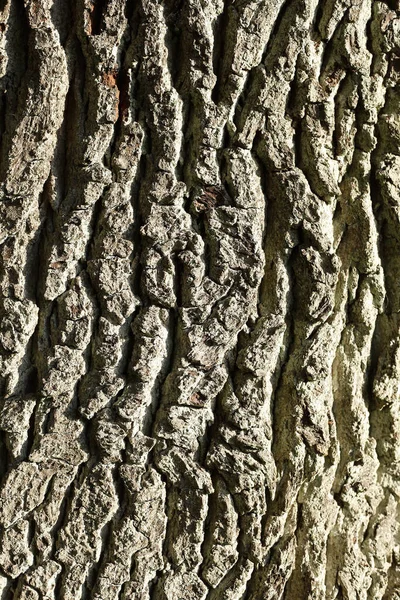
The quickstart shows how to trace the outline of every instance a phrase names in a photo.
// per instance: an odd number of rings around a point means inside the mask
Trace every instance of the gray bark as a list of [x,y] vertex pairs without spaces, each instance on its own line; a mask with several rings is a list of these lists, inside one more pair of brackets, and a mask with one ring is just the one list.
[[400,598],[400,147],[400,10],[396,0],[14,0],[0,0],[0,296],[0,597],[4,600],[394,600]]

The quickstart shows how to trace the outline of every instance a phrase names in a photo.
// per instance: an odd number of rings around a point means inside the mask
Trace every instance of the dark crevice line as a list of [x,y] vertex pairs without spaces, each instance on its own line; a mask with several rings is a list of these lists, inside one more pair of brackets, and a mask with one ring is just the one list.
[[[152,138],[153,131],[148,123],[151,105],[145,89],[146,76],[139,70],[136,88],[136,100],[140,105],[145,107],[145,114],[138,113],[137,118],[144,132],[143,151],[139,166],[139,173],[134,191],[134,199],[133,204],[136,223],[134,237],[134,252],[138,262],[137,270],[135,278],[135,287],[142,302],[142,306],[149,306],[149,300],[143,292],[141,282],[143,267],[142,261],[143,247],[143,238],[140,229],[144,221],[144,213],[147,209],[147,192],[153,173],[150,162],[153,147]],[[163,388],[168,375],[173,369],[177,344],[175,343],[179,317],[176,309],[170,309],[170,315],[169,330],[167,342],[167,350],[168,356],[163,369],[163,377],[159,378],[152,402],[147,411],[143,433],[148,436],[157,439],[154,431],[158,412],[162,405]],[[167,499],[170,495],[166,476],[158,467],[154,458],[154,449],[148,454],[147,468],[154,467],[166,487]],[[177,269],[175,279],[175,291],[177,292],[180,284],[179,279],[179,270]],[[141,50],[139,43],[136,52],[140,60]],[[171,74],[172,80],[176,82],[175,74]],[[133,559],[132,564],[132,569],[136,568]],[[143,43],[141,32],[139,42]],[[170,47],[169,53],[175,49]],[[164,545],[167,541],[168,536],[164,540]],[[140,33],[140,23],[137,29]],[[168,16],[164,10],[164,17]],[[155,583],[150,582],[150,587]]]
[[[41,253],[43,249],[47,216],[49,213],[49,207],[47,198],[49,191],[48,189],[49,179],[45,183],[39,202],[41,215],[41,223],[27,251],[27,263],[25,283],[25,296],[32,299],[39,308],[38,321],[34,331],[31,337],[27,343],[27,349],[24,357],[20,359],[19,376],[18,381],[15,387],[15,392],[25,394],[37,393],[39,390],[39,363],[38,359],[39,355],[40,327],[41,323],[40,318],[41,295],[39,291],[43,280],[43,262],[41,259]],[[27,433],[26,450],[28,456],[32,447],[35,433],[34,420],[36,409],[32,412],[29,428]]]
[[172,256],[172,260],[174,267],[174,289],[176,300],[177,309],[181,308],[184,304],[183,298],[184,294],[183,287],[184,289],[184,265],[179,257],[179,253],[174,252]]
[[385,285],[385,312],[390,314],[393,309],[390,304],[390,300],[387,294],[388,285],[387,283],[388,271],[386,257],[392,254],[385,249],[385,242],[389,236],[384,234],[384,227],[388,225],[387,221],[381,211],[381,203],[382,199],[381,188],[377,175],[386,150],[385,145],[385,141],[382,137],[379,129],[380,121],[386,110],[388,98],[386,96],[384,104],[378,113],[374,131],[376,142],[375,148],[370,155],[370,165],[369,186],[372,209],[376,226],[378,238],[378,253],[383,272]]
[[240,132],[241,128],[241,121],[243,110],[249,97],[257,84],[256,74],[262,66],[262,62],[260,64],[253,68],[248,71],[241,91],[238,96],[235,105],[235,111],[233,117],[233,122],[236,127]]
[[82,272],[84,278],[85,288],[93,305],[94,313],[91,325],[91,334],[89,342],[83,352],[85,362],[86,370],[79,378],[76,383],[74,398],[71,403],[71,407],[74,412],[74,418],[79,419],[84,418],[85,432],[85,439],[87,439],[88,427],[90,426],[90,422],[83,415],[80,410],[82,405],[81,399],[83,382],[88,375],[93,371],[94,359],[96,351],[96,343],[98,336],[101,313],[101,309],[100,300],[97,291],[93,285],[90,277],[85,268]]
[[[326,80],[327,76],[326,73],[329,65],[333,62],[334,66],[338,69],[347,67],[347,65],[341,65],[342,58],[340,51],[338,52],[342,45],[340,38],[349,13],[350,8],[347,8],[343,14],[343,15],[337,24],[335,29],[330,39],[326,41],[321,59],[321,64],[319,81],[322,82],[325,77]],[[340,64],[335,60],[339,58]]]
[[102,31],[104,24],[104,18],[105,14],[109,1],[110,0],[91,0],[90,24],[90,28],[89,33],[92,35],[100,35]]
[[[159,582],[162,575],[162,571],[157,571],[155,576],[148,584],[149,600],[155,600],[160,596],[156,596],[158,582]],[[122,598],[122,595],[120,600],[128,600],[128,599],[125,594]]]
[[[118,465],[129,463],[127,455],[126,446],[131,444],[127,437],[125,447],[121,453],[121,461],[116,466],[113,471],[113,478],[115,490],[119,501],[119,507],[109,523],[110,529],[108,538],[109,543],[104,545],[102,552],[102,556],[99,558],[96,578],[93,581],[92,588],[94,590],[104,567],[111,552],[111,543],[112,537],[115,533],[117,526],[123,517],[129,514],[129,501],[125,485],[119,473],[119,469]],[[128,379],[128,367],[134,345],[134,337],[130,327],[130,335],[126,343],[125,356],[123,350],[123,356],[126,362],[122,369],[122,374]],[[116,402],[125,389],[125,384],[118,394],[114,397],[113,402]],[[114,422],[118,422],[118,417],[113,410],[113,416]]]
[[[76,43],[74,47],[75,53],[75,67],[73,81],[74,85],[73,106],[73,112],[71,109],[71,125],[74,124],[70,131],[76,141],[73,148],[69,152],[71,159],[71,164],[76,164],[78,167],[83,165],[83,159],[86,146],[85,138],[88,119],[89,119],[89,108],[90,100],[87,92],[88,82],[87,69],[88,71],[88,61],[84,51],[82,40],[78,29],[75,37]],[[78,135],[74,135],[77,131]]]
[[143,249],[143,241],[141,232],[141,228],[144,222],[141,207],[140,197],[142,192],[142,187],[143,183],[146,179],[147,163],[146,157],[142,152],[138,166],[136,178],[132,185],[131,200],[134,221],[133,234],[133,243],[132,260],[135,267],[132,282],[133,291],[140,300],[144,307],[147,303],[142,290],[143,265],[141,260]]
[[305,128],[303,119],[296,119],[294,123],[294,130],[293,139],[294,151],[295,167],[299,170],[306,180],[311,192],[322,202],[325,202],[324,198],[318,190],[313,179],[312,175],[314,172],[314,163],[303,160],[303,156],[307,154],[307,150],[305,147],[307,143],[307,139],[304,143],[303,138],[305,137],[307,129]]
[[182,138],[178,162],[175,171],[175,175],[178,180],[186,183],[188,192],[184,207],[186,211],[189,211],[190,205],[190,198],[193,191],[191,188],[191,170],[192,166],[191,161],[191,152],[192,134],[191,132],[193,120],[193,105],[190,96],[188,102],[183,101],[182,108],[183,113],[182,132]]
[[374,50],[374,42],[373,44],[374,37],[374,33],[373,28],[375,21],[374,8],[371,12],[371,17],[368,21],[366,27],[366,47],[369,52],[371,56],[370,75],[372,77],[374,73],[374,60],[378,60],[380,56],[376,56]]
[[48,482],[47,485],[43,500],[30,514],[28,536],[28,546],[31,550],[34,557],[33,568],[37,567],[41,564],[42,560],[42,556],[35,544],[36,539],[37,535],[37,531],[36,522],[34,518],[36,510],[40,509],[42,507],[47,504],[52,492],[54,483],[55,475],[53,475]]
[[379,348],[381,347],[382,335],[380,318],[378,314],[375,320],[371,342],[368,362],[365,373],[364,386],[364,392],[367,409],[369,414],[370,432],[370,436],[373,437],[372,432],[371,416],[373,407],[373,388],[378,366],[378,362],[380,355]]
[[76,10],[76,6],[74,2],[70,2],[70,0],[54,0],[54,3],[51,7],[50,12],[53,25],[60,37],[60,42],[61,46],[65,47],[76,26],[75,20]]
[[114,533],[116,524],[126,515],[129,515],[129,499],[125,484],[120,474],[119,468],[120,464],[127,463],[127,456],[126,450],[122,450],[122,460],[118,463],[116,465],[113,471],[113,479],[115,490],[118,500],[118,509],[112,518],[113,527],[111,533]]
[[328,2],[321,1],[318,2],[314,17],[312,28],[311,37],[313,39],[319,39],[325,41],[323,33],[321,30],[321,23],[327,11],[327,8],[333,7],[333,1],[330,7]]
[[[141,127],[144,134],[141,145],[141,154],[138,163],[136,173],[131,185],[130,198],[133,214],[132,242],[133,246],[131,257],[133,266],[132,287],[134,294],[140,299],[142,304],[144,304],[141,291],[141,283],[143,267],[141,263],[142,247],[142,241],[141,228],[143,224],[143,218],[141,208],[140,197],[142,193],[142,185],[146,180],[147,162],[144,150],[149,133],[142,120],[137,120]],[[129,104],[133,113],[133,98],[129,98]],[[133,324],[137,313],[131,318],[131,327]],[[120,108],[123,113],[124,108],[121,104]],[[135,89],[136,93],[138,93],[138,89]]]
[[185,209],[189,211],[195,187],[195,183],[192,173],[195,167],[195,162],[198,158],[194,156],[194,130],[196,123],[196,106],[191,94],[183,98],[183,112],[182,139],[178,164],[176,172],[177,178],[185,183],[187,187],[187,199]]
[[75,476],[65,491],[63,500],[62,500],[58,518],[56,523],[53,527],[51,533],[51,537],[53,541],[53,546],[50,558],[61,565],[61,569],[56,584],[55,598],[62,598],[64,593],[65,578],[67,574],[68,566],[58,560],[58,552],[62,547],[60,537],[68,522],[70,511],[77,493],[89,474],[95,461],[92,460],[87,463],[83,463],[77,468]]
[[304,162],[302,156],[303,155],[302,148],[302,120],[300,119],[295,125],[293,135],[294,157],[295,166],[304,176],[307,182],[310,187],[311,191],[313,191],[311,187],[311,182],[304,169]]
[[[136,104],[141,92],[138,76],[140,66],[140,50],[137,46],[137,38],[142,22],[139,2],[132,2],[128,1],[125,7],[125,14],[130,32],[125,45],[121,62],[122,71],[117,78],[117,84],[120,90],[119,107],[119,125],[117,129],[118,137],[122,136],[123,121],[127,115],[129,109],[132,113],[132,119],[136,116],[136,122],[140,124],[144,135],[141,144],[141,152],[135,176],[131,184],[130,198],[133,214],[132,240],[133,246],[131,257],[133,271],[131,279],[131,285],[133,292],[140,300],[140,304],[129,318],[125,325],[129,327],[128,336],[125,346],[122,350],[122,357],[120,363],[120,374],[125,377],[125,384],[114,399],[113,405],[123,393],[132,378],[130,365],[135,344],[134,324],[141,312],[141,307],[149,304],[143,296],[141,281],[143,269],[141,262],[143,241],[141,231],[143,220],[141,205],[141,199],[144,183],[147,179],[147,159],[145,153],[146,141],[151,139],[149,130],[140,114],[134,115]],[[127,75],[130,62],[137,53],[138,63],[136,73],[132,74],[135,86],[128,81]]]
[[[364,537],[365,542],[368,530],[372,539],[375,532],[373,525],[377,516],[386,513],[382,508],[382,504],[387,501],[388,489],[382,480],[382,474],[391,473],[392,463],[391,457],[380,451],[380,432],[375,430],[373,416],[377,411],[374,395],[374,385],[378,364],[382,349],[388,348],[398,335],[398,325],[393,332],[392,318],[398,302],[398,294],[394,293],[388,277],[390,271],[391,259],[394,254],[390,241],[395,240],[393,244],[395,249],[399,234],[398,221],[396,216],[394,225],[389,212],[393,211],[393,206],[389,205],[389,209],[377,175],[381,167],[385,168],[385,158],[390,152],[390,137],[388,142],[379,126],[385,125],[385,114],[393,114],[393,109],[397,108],[396,104],[391,106],[390,90],[382,106],[378,112],[374,130],[376,144],[370,155],[369,194],[377,232],[377,248],[384,279],[384,300],[379,310],[375,321],[369,354],[369,361],[365,375],[365,398],[368,410],[369,422],[369,436],[376,440],[376,451],[379,462],[377,478],[385,493],[385,497],[369,517],[368,523]],[[395,419],[390,412],[386,414],[382,410],[385,429],[391,433],[396,431],[394,424]],[[373,48],[368,48],[375,59]],[[382,316],[387,318],[386,324]]]
[[[299,55],[297,55],[296,61],[295,72],[293,77],[289,83],[289,91],[287,95],[286,103],[285,114],[293,120],[292,128],[296,129],[296,124],[302,121],[300,117],[299,119],[299,114],[303,109],[301,97],[298,93],[298,83],[297,76],[299,65]],[[298,105],[300,100],[300,106]],[[295,152],[296,154],[296,147]]]
[[259,317],[260,315],[260,309],[263,302],[262,294],[265,284],[267,260],[267,253],[268,231],[270,227],[269,220],[269,207],[270,201],[269,192],[269,188],[271,176],[266,163],[263,159],[261,148],[261,134],[258,130],[254,139],[251,151],[251,155],[257,167],[259,176],[261,189],[263,194],[264,204],[264,224],[262,238],[262,244],[264,259],[265,262],[263,275],[260,282],[259,281],[257,306]]
[[125,0],[125,16],[127,20],[127,26],[130,31],[130,38],[134,47],[136,43],[141,22],[141,0]]
[[183,43],[182,12],[184,9],[185,0],[167,0],[163,5],[163,14],[165,22],[167,28],[167,32],[164,40],[167,50],[167,65],[173,86],[180,96],[182,92],[184,71],[184,64],[185,60],[182,60]]
[[[212,479],[214,489],[214,493],[209,496],[209,507],[207,516],[204,525],[204,530],[205,534],[202,546],[202,553],[203,561],[201,567],[203,565],[209,551],[212,547],[212,533],[208,531],[207,524],[212,522],[212,518],[216,513],[218,507],[217,502],[218,496],[216,492],[217,485],[216,484],[218,478],[223,481],[227,491],[233,503],[233,496],[230,490],[227,482],[222,473],[219,472],[217,468],[212,468],[210,472]],[[240,557],[239,556],[232,567],[230,567],[216,587],[209,590],[206,600],[212,600],[214,596],[219,594],[221,584],[223,585],[231,571],[235,568]],[[235,507],[235,512],[238,519],[240,518]],[[210,589],[210,585],[202,578],[202,579]],[[236,538],[236,545],[238,542],[238,538]]]
[[[8,96],[6,92],[6,90],[2,91],[0,91],[1,96],[0,99],[0,148],[1,150],[4,135],[6,130],[7,120],[6,121],[7,106],[7,102]],[[0,169],[1,171],[1,166]]]
[[65,574],[66,570],[65,565],[61,565],[61,570],[58,575],[56,581],[54,589],[54,598],[63,598],[63,581],[65,577]]
[[27,250],[26,276],[25,279],[25,296],[32,299],[40,309],[42,302],[42,291],[44,287],[45,279],[45,262],[42,257],[45,252],[46,239],[48,230],[51,226],[54,216],[54,212],[50,202],[51,192],[51,182],[52,172],[50,168],[49,176],[45,183],[41,194],[39,198],[40,225]]
[[7,445],[7,434],[4,430],[0,430],[0,488],[3,484],[3,481],[9,470],[10,463],[11,463],[9,451]]
[[[27,266],[26,270],[27,274],[25,281],[25,294],[28,298],[31,297],[39,308],[38,321],[33,334],[28,344],[27,356],[30,364],[30,369],[25,375],[21,374],[17,387],[24,389],[24,393],[37,393],[39,390],[39,374],[40,370],[39,357],[39,345],[41,341],[41,311],[43,307],[42,297],[40,291],[44,285],[45,273],[44,267],[45,263],[42,259],[45,243],[47,223],[52,211],[48,200],[50,175],[44,186],[42,194],[39,200],[39,204],[43,203],[40,209],[41,214],[41,223],[39,228],[27,251]],[[31,447],[29,440],[33,443],[34,432],[28,431],[28,451]],[[31,378],[31,374],[36,378],[36,382]]]
[[[218,438],[219,428],[224,424],[223,411],[221,405],[221,401],[225,394],[225,389],[229,379],[233,389],[233,384],[227,362],[229,361],[225,360],[227,367],[226,371],[227,373],[227,377],[224,385],[216,397],[212,407],[213,413],[213,420],[211,424],[207,426],[202,439],[200,441],[197,459],[200,466],[206,470],[207,468],[207,461],[209,452],[213,443],[215,443]],[[214,468],[212,472],[217,472]]]
[[[378,311],[374,326],[369,355],[369,362],[365,376],[365,392],[369,418],[369,436],[374,437],[371,417],[373,410],[373,388],[380,354],[379,350],[382,343],[382,338],[386,333],[385,328],[381,327],[382,323],[380,317],[381,314],[390,313],[390,304],[387,292],[387,263],[385,258],[393,254],[385,249],[385,240],[388,236],[383,235],[383,229],[384,221],[380,213],[380,203],[382,200],[381,191],[377,176],[381,161],[385,153],[385,140],[382,138],[379,126],[381,118],[387,106],[388,96],[386,96],[383,105],[378,113],[374,132],[376,141],[376,145],[370,154],[369,190],[369,194],[371,201],[371,207],[377,231],[377,249],[384,280],[384,304]],[[382,459],[378,453],[380,465],[382,467]]]
[[[101,224],[101,217],[103,213],[103,208],[110,190],[111,184],[103,187],[102,191],[93,205],[92,210],[90,226],[90,236],[86,244],[85,256],[80,259],[82,270],[86,271],[87,265],[90,261],[95,260],[96,256],[95,250],[96,242]],[[92,281],[92,287],[93,293],[96,297],[98,306],[100,306],[100,302],[95,284]]]
[[[73,208],[73,203],[67,196],[75,197],[70,191],[78,186],[76,174],[77,168],[82,162],[83,123],[81,113],[82,104],[81,91],[84,87],[85,82],[81,77],[85,70],[85,65],[79,41],[76,36],[69,49],[70,56],[69,60],[72,64],[70,77],[69,88],[66,95],[63,122],[62,127],[59,133],[52,168],[56,181],[56,191],[57,199],[56,203],[52,231],[54,241],[62,239],[61,232],[62,228]],[[48,249],[49,253],[51,249],[50,243]]]
[[[121,60],[121,66],[117,75],[116,84],[119,91],[118,112],[118,119],[115,128],[115,141],[119,140],[124,120],[128,117],[131,108],[130,87],[130,81],[129,72],[126,66],[126,54],[128,50],[125,50],[123,57]],[[113,157],[115,145],[110,152],[112,158]]]
[[233,141],[229,133],[227,125],[224,129],[220,148],[217,152],[217,157],[219,169],[220,191],[219,189],[216,201],[216,207],[227,204],[232,205],[235,194],[235,189],[229,178],[229,166],[226,151],[234,146]]
[[5,48],[8,58],[8,63],[5,78],[7,99],[6,110],[4,116],[5,128],[1,137],[0,152],[0,181],[5,182],[9,161],[8,159],[16,128],[25,108],[24,102],[27,91],[27,83],[31,69],[29,52],[31,32],[23,0],[13,0],[10,5],[10,11]]
[[11,580],[13,581],[9,581],[5,589],[2,594],[1,599],[2,600],[12,600],[15,598],[14,593],[15,595],[17,585],[15,580]]
[[57,135],[57,142],[52,163],[52,171],[55,180],[56,196],[54,209],[57,213],[67,195],[71,182],[75,180],[74,166],[79,160],[79,148],[83,135],[78,96],[84,87],[84,82],[80,78],[85,69],[85,65],[79,40],[76,35],[75,30],[77,17],[73,6],[71,17],[70,29],[66,46],[66,56],[68,68],[69,85],[65,100],[64,112],[62,125]]
[[232,0],[224,0],[224,6],[223,11],[216,19],[213,24],[214,43],[213,46],[213,70],[216,77],[216,81],[211,93],[211,99],[216,105],[220,102],[223,90],[225,75],[224,70],[226,67],[226,53],[227,37],[229,30],[229,25],[231,13],[230,11],[234,9]]
[[[120,360],[118,364],[118,374],[125,379],[125,383],[129,378],[132,356],[134,351],[135,345],[135,337],[133,331],[132,326],[137,316],[138,316],[142,307],[138,306],[133,313],[127,320],[123,327],[126,331],[125,341],[122,346],[121,352],[121,356]],[[125,384],[120,392],[118,392],[117,397],[122,394],[125,388]]]
[[27,436],[25,444],[26,444],[26,449],[25,454],[27,458],[29,457],[34,445],[36,436],[36,427],[35,427],[39,405],[39,402],[36,402],[36,405],[33,410],[29,420],[29,424],[27,432]]
[[[119,142],[123,135],[123,127],[124,121],[128,118],[131,107],[130,88],[130,79],[127,64],[127,60],[132,42],[132,37],[129,23],[132,16],[131,11],[128,13],[129,2],[125,9],[125,14],[127,21],[127,25],[125,31],[118,49],[117,59],[118,65],[117,71],[114,77],[116,90],[118,94],[117,119],[114,125],[113,135],[109,145],[108,153],[110,166],[112,167],[112,160]],[[115,173],[113,173],[114,178],[115,180]]]
[[[80,144],[77,143],[75,149],[74,164],[79,168],[86,166],[87,162],[85,155],[87,148],[87,141],[93,132],[90,130],[93,125],[91,121],[91,106],[95,104],[97,99],[97,89],[95,93],[89,93],[91,72],[90,69],[90,58],[87,51],[87,43],[83,36],[81,31],[77,28],[76,35],[76,56],[75,83],[75,105],[78,109],[75,114],[75,118],[79,126],[78,130],[80,138]],[[76,128],[76,122],[74,127]]]
[[176,179],[185,183],[187,190],[187,198],[184,202],[184,210],[189,211],[194,182],[192,175],[194,168],[192,153],[193,134],[196,121],[196,102],[187,80],[187,60],[186,56],[187,50],[184,46],[185,27],[182,15],[185,7],[183,0],[166,3],[164,9],[164,16],[167,32],[164,40],[167,50],[167,64],[172,84],[182,103],[182,118],[181,143],[178,161],[175,168]]

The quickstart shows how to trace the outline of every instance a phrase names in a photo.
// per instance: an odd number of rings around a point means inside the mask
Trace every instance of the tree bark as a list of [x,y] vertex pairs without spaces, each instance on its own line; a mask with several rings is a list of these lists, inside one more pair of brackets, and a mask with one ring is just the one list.
[[394,0],[0,0],[0,283],[1,287],[0,362],[0,597],[4,600],[394,600],[400,598],[400,116],[400,5]]

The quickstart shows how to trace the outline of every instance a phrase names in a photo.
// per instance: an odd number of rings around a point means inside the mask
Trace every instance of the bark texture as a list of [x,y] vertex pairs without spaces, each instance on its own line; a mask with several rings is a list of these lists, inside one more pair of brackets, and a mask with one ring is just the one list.
[[400,12],[396,0],[0,0],[0,290],[1,294],[0,355],[0,595],[3,600],[396,600],[400,599]]

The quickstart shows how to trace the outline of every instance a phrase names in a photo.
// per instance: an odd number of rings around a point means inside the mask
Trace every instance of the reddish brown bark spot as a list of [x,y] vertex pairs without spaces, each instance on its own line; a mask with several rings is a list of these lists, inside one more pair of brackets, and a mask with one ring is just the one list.
[[104,84],[111,88],[116,87],[117,83],[117,70],[115,69],[113,70],[102,74],[102,80]]
[[208,211],[214,208],[219,205],[223,204],[225,199],[227,195],[224,189],[216,186],[208,186],[204,191],[202,195],[193,202],[195,209],[199,212],[203,212]]

